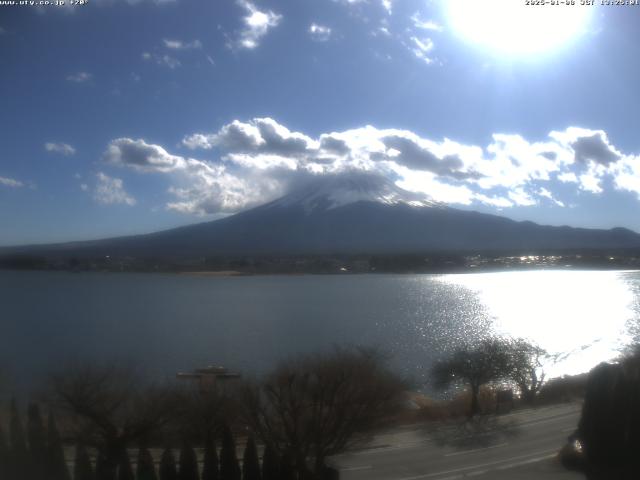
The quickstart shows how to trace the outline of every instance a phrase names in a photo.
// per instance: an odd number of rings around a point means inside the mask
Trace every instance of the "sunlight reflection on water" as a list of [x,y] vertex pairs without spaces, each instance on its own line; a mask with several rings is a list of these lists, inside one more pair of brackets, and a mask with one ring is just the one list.
[[580,373],[588,370],[599,362],[618,356],[622,348],[629,343],[628,325],[637,318],[636,290],[638,282],[638,272],[600,271],[525,271],[476,274],[448,275],[439,277],[439,281],[460,286],[475,292],[491,320],[496,334],[527,339],[543,347],[551,354],[559,354],[557,359],[548,363],[545,368],[550,376]]
[[125,361],[142,367],[148,375],[164,379],[179,370],[217,363],[250,375],[268,372],[279,361],[293,355],[330,349],[337,344],[377,346],[390,355],[392,366],[428,390],[432,363],[453,353],[461,345],[495,333],[526,338],[563,357],[546,369],[551,376],[587,371],[597,363],[615,357],[630,338],[626,329],[640,326],[640,271],[535,271],[441,275],[406,274],[210,277],[171,275],[0,271],[0,304],[3,313],[0,323],[0,365],[8,366],[12,377],[27,387],[43,379],[53,367],[68,361]]

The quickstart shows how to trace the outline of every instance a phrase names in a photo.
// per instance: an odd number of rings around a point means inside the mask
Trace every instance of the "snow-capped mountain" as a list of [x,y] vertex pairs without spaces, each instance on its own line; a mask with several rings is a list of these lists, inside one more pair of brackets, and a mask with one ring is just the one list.
[[27,253],[53,257],[96,257],[100,256],[150,258],[190,258],[208,256],[330,254],[381,254],[447,252],[525,251],[620,248],[640,248],[640,234],[621,228],[603,230],[539,225],[531,222],[517,222],[504,217],[455,209],[433,201],[422,195],[405,191],[390,181],[367,175],[345,177],[324,177],[310,183],[303,188],[267,204],[218,220],[150,234],[94,241],[32,247],[0,248],[0,254]]
[[300,206],[308,213],[320,210],[329,210],[341,207],[352,203],[363,202],[373,202],[385,205],[406,205],[416,207],[443,207],[440,203],[432,201],[428,196],[404,190],[391,181],[378,175],[368,174],[354,174],[347,176],[342,175],[323,177],[311,181],[303,187],[269,204],[270,207],[276,208]]

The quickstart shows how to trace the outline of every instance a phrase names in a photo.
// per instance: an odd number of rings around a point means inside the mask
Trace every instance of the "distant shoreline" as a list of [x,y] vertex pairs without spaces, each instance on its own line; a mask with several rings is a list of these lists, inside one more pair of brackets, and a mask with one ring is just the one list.
[[355,272],[246,272],[234,270],[181,271],[163,270],[152,271],[148,270],[108,270],[92,269],[82,270],[60,269],[28,269],[0,268],[0,272],[40,272],[63,273],[110,273],[133,274],[151,274],[172,275],[188,277],[217,278],[275,276],[287,277],[292,276],[340,276],[345,277],[367,275],[457,275],[520,272],[540,272],[544,271],[603,272],[610,271],[624,273],[639,272],[640,268],[625,268],[621,266],[609,267],[567,266],[546,266],[511,268],[470,268],[446,270],[416,271],[371,271],[365,272],[361,271]]
[[[231,270],[221,270],[219,271],[194,271],[172,272],[163,272],[166,273],[176,273],[179,275],[197,276],[208,277],[221,277],[244,276],[252,275],[252,274],[239,271]],[[158,273],[163,273],[162,271]]]
[[42,271],[172,273],[205,276],[287,275],[366,274],[390,273],[395,274],[447,274],[485,272],[543,270],[640,270],[640,251],[584,251],[530,252],[451,253],[443,252],[395,254],[319,254],[261,255],[170,257],[157,258],[149,257],[102,256],[88,257],[15,255],[0,257],[0,269]]

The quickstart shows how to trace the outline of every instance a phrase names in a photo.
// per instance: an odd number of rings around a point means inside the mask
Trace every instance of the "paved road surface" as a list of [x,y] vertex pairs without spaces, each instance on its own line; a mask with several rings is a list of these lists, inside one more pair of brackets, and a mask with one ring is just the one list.
[[415,426],[400,429],[376,436],[366,449],[334,457],[331,462],[341,470],[340,480],[451,480],[462,478],[525,480],[543,479],[568,480],[584,479],[582,475],[564,470],[558,463],[555,456],[577,424],[581,406],[575,403],[535,409],[479,420],[472,426],[462,424],[440,428]]

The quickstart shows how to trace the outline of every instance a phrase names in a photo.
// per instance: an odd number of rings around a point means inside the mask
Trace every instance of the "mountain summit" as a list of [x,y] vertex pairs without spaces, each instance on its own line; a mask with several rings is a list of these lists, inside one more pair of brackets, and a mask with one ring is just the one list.
[[347,176],[343,175],[321,177],[310,181],[301,188],[267,205],[276,208],[300,206],[308,213],[339,208],[352,203],[363,202],[373,202],[388,205],[404,205],[416,207],[442,207],[443,205],[430,199],[425,195],[408,191],[399,187],[392,181],[378,175],[360,173]]
[[456,209],[437,203],[422,195],[403,190],[390,181],[369,175],[324,177],[311,182],[303,188],[269,203],[219,220],[143,235],[65,244],[0,249],[0,254],[26,253],[54,257],[72,257],[199,258],[210,256],[340,254],[389,254],[443,252],[491,252],[512,251],[528,252],[558,250],[640,248],[640,235],[624,228],[605,230],[540,225],[530,222],[519,222],[503,217]]

